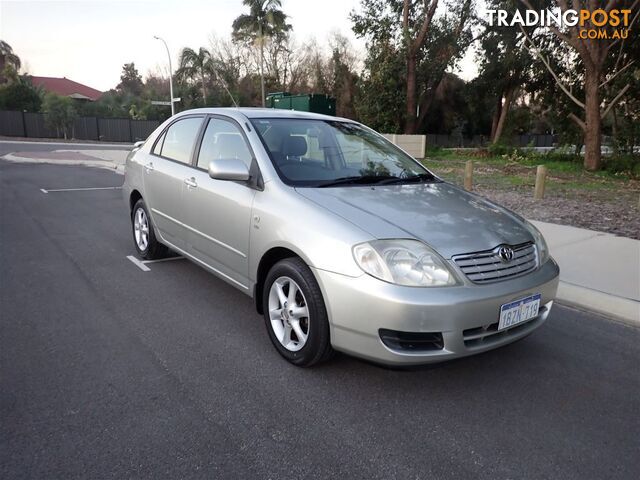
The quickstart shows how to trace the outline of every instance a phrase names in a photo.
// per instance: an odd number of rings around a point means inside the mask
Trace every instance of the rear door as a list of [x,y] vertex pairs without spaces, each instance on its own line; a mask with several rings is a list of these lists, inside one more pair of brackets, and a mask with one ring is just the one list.
[[185,187],[185,179],[189,178],[193,170],[191,163],[195,146],[204,117],[200,116],[190,116],[181,118],[170,124],[167,128],[158,138],[143,168],[145,199],[154,224],[162,240],[174,247],[185,249],[186,245],[186,229],[184,225],[184,218],[183,191]]
[[229,282],[246,289],[248,285],[248,256],[252,205],[256,190],[246,183],[213,179],[209,177],[208,168],[210,161],[218,159],[239,159],[245,162],[250,170],[255,158],[239,125],[226,117],[215,116],[208,119],[205,127],[201,145],[196,155],[195,168],[191,175],[191,185],[187,186],[184,193],[185,214],[186,222],[189,228],[188,245],[188,252],[202,262],[206,264]]

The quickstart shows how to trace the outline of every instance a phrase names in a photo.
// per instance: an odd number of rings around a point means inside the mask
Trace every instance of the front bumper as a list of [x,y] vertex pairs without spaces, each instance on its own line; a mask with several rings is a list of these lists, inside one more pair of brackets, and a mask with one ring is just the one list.
[[[322,290],[330,320],[332,345],[337,350],[380,363],[394,365],[410,365],[431,363],[470,355],[502,346],[524,337],[540,326],[547,318],[557,291],[559,271],[557,264],[551,259],[542,266],[529,274],[510,280],[483,285],[467,284],[461,286],[434,288],[404,287],[386,283],[365,274],[355,278],[317,269],[313,269]],[[540,311],[538,317],[503,331],[497,332],[500,305],[537,293],[541,294]],[[418,351],[400,348],[389,348],[380,338],[380,329],[412,333],[438,333],[442,335],[442,348]]]

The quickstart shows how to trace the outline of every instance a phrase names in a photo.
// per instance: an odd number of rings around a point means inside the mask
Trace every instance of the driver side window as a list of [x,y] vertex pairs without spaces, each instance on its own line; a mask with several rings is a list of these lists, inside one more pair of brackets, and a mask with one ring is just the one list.
[[208,170],[210,161],[221,159],[241,159],[250,169],[252,160],[252,156],[243,136],[237,126],[228,121],[217,118],[211,118],[206,129],[198,156],[197,165],[200,169]]

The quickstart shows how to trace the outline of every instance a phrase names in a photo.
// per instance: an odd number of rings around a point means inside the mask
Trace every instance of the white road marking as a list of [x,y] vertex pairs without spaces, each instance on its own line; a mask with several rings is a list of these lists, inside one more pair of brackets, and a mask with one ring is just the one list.
[[120,186],[118,187],[88,187],[80,188],[58,189],[50,189],[46,190],[44,189],[40,189],[43,193],[62,192],[84,191],[105,190],[120,190],[123,188]]
[[145,265],[144,263],[133,256],[127,256],[126,258],[128,259],[135,265],[145,272],[150,271],[150,268]]
[[179,260],[185,260],[185,258],[180,256],[175,257],[165,258],[161,259],[151,260],[142,261],[141,263],[146,264],[150,264],[163,262]]

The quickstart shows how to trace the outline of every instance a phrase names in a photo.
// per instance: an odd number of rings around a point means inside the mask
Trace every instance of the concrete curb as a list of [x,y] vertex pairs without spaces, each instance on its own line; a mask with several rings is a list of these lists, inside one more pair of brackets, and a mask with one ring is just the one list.
[[557,301],[572,306],[593,311],[614,319],[629,326],[640,328],[640,302],[633,300],[608,294],[606,293],[561,281],[558,286]]
[[103,161],[97,160],[93,161],[85,160],[64,160],[22,157],[10,153],[0,157],[0,158],[14,163],[37,164],[63,165],[80,166],[86,166],[96,168],[100,168],[109,170],[121,175],[124,174],[124,164],[117,164],[111,161]]

